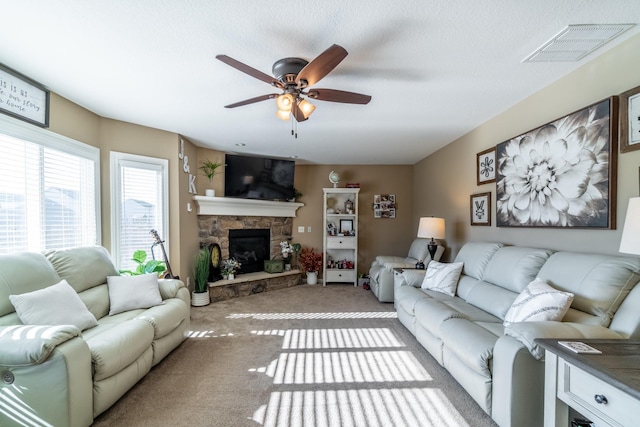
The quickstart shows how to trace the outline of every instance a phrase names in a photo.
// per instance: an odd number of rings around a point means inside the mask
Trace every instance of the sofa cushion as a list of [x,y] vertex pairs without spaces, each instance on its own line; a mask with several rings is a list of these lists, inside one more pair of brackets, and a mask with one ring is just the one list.
[[[493,349],[499,337],[495,335],[485,328],[465,319],[451,319],[440,325],[440,330],[447,352],[453,353],[470,368],[476,372],[487,378],[491,378],[491,365],[493,357]],[[447,361],[445,357],[445,368],[447,365]]]
[[427,290],[431,290],[454,296],[456,292],[457,285],[463,266],[463,262],[446,263],[442,263],[435,261],[431,261],[428,265],[424,279],[421,288]]
[[486,267],[492,257],[498,249],[504,246],[503,244],[499,243],[475,242],[468,242],[459,251],[454,261],[464,263],[463,274],[478,279],[482,279]]
[[152,307],[140,314],[138,318],[147,321],[154,327],[154,340],[161,338],[169,334],[177,328],[185,319],[189,317],[189,307],[185,305],[183,301],[177,298],[165,300],[164,304]]
[[532,281],[536,278],[538,273],[543,265],[549,258],[554,251],[534,248],[507,246],[497,250],[486,267],[482,280],[486,282],[491,283],[518,294]]
[[420,238],[416,238],[412,243],[409,249],[407,258],[415,263],[418,259],[419,260],[425,261],[429,259],[428,246],[430,239]]
[[162,303],[162,298],[159,291],[157,274],[153,273],[134,276],[108,276],[107,281],[108,285],[110,306],[109,315],[117,314],[125,311],[143,308],[148,308]]
[[43,254],[27,252],[20,253],[0,254],[0,317],[16,311],[9,299],[9,295],[34,291],[58,283],[61,279],[55,271],[53,267]]
[[45,255],[53,265],[56,271],[61,278],[66,280],[78,293],[98,285],[106,283],[107,276],[119,274],[112,262],[109,254],[105,248],[100,246],[90,246],[88,247],[78,247],[69,249],[44,251]]
[[91,333],[86,335],[85,339],[90,350],[94,374],[94,381],[99,381],[109,377],[121,371],[139,358],[151,345],[154,335],[154,331],[151,324],[141,319],[132,319],[116,323],[102,324]]
[[559,252],[552,255],[539,272],[538,277],[557,289],[573,293],[575,296],[571,307],[588,313],[599,318],[601,325],[608,326],[613,316],[624,299],[640,279],[640,259],[636,258],[605,255],[564,252]]
[[26,325],[72,325],[82,330],[98,325],[94,315],[89,311],[73,288],[64,279],[58,283],[35,291],[14,295],[9,295],[10,300],[14,307],[22,323]]
[[395,290],[394,295],[394,301],[396,306],[401,308],[409,314],[413,316],[415,313],[415,306],[418,301],[422,299],[431,298],[418,288],[411,286],[402,286]]
[[535,321],[559,321],[563,318],[569,308],[575,296],[571,293],[556,290],[540,279],[535,279],[517,296],[505,317],[504,324],[506,326],[516,322]]

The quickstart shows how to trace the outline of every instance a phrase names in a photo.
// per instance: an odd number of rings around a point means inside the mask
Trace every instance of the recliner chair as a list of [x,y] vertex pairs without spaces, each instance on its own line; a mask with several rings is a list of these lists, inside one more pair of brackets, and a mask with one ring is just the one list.
[[[394,268],[415,268],[417,262],[421,260],[425,263],[425,269],[431,259],[428,250],[428,246],[430,239],[424,238],[416,238],[412,243],[406,257],[398,256],[378,255],[372,263],[369,272],[371,289],[380,302],[394,302]],[[439,261],[445,248],[439,244],[434,257],[435,261]]]

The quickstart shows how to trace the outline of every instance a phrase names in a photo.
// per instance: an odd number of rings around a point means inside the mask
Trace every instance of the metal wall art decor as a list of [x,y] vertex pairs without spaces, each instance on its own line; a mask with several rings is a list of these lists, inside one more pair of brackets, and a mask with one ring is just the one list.
[[384,194],[382,195],[374,195],[374,201],[373,206],[374,214],[374,218],[389,218],[394,219],[396,216],[396,198],[394,194]]
[[636,87],[619,95],[620,103],[620,148],[621,152],[627,152],[640,149],[640,86]]
[[471,195],[470,200],[470,209],[471,225],[480,226],[491,226],[491,192],[485,192],[487,193],[482,193]]
[[476,164],[477,168],[477,185],[479,185],[494,182],[496,181],[496,160],[495,162],[496,151],[495,147],[490,148],[477,154],[477,160]]
[[496,226],[521,227],[588,228],[615,229],[618,118],[617,113],[617,97],[611,97],[497,145]]

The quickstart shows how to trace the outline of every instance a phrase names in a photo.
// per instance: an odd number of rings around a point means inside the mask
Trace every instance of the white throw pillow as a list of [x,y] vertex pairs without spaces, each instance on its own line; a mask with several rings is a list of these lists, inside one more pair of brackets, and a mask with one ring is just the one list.
[[553,321],[562,320],[569,308],[574,298],[574,294],[557,290],[538,278],[536,278],[518,295],[512,304],[505,317],[504,326],[508,326],[512,323],[530,321]]
[[421,288],[427,290],[437,291],[452,296],[454,296],[456,292],[458,280],[463,267],[463,262],[445,263],[441,263],[433,260],[429,262]]
[[110,303],[110,308],[109,315],[117,314],[126,311],[135,309],[148,308],[162,303],[162,298],[159,290],[157,274],[153,273],[134,276],[108,276],[107,279]]
[[95,317],[87,308],[79,296],[66,280],[62,280],[57,284],[31,292],[8,296],[19,318],[24,325],[74,325],[82,331],[98,324]]

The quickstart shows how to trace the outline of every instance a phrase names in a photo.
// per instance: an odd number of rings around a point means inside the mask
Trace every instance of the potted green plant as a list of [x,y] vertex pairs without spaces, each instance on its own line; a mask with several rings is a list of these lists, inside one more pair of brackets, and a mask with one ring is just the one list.
[[[204,160],[199,168],[208,179],[211,186],[213,177],[219,173],[218,169],[225,165],[224,164],[211,161],[212,160]],[[209,197],[215,196],[215,191],[212,187],[205,190],[205,195]]]
[[201,248],[196,256],[194,267],[194,289],[192,293],[192,306],[204,306],[210,303],[208,284],[209,271],[211,263],[210,252],[208,247]]
[[160,261],[153,259],[146,261],[147,257],[147,252],[144,250],[135,250],[132,259],[137,265],[136,269],[134,270],[123,269],[119,270],[120,274],[132,276],[146,274],[155,273],[159,275],[166,270],[166,264],[162,261]]
[[313,248],[303,248],[300,253],[300,264],[302,268],[306,273],[307,277],[307,284],[313,285],[317,284],[318,272],[322,269],[323,261],[323,254],[315,252]]

